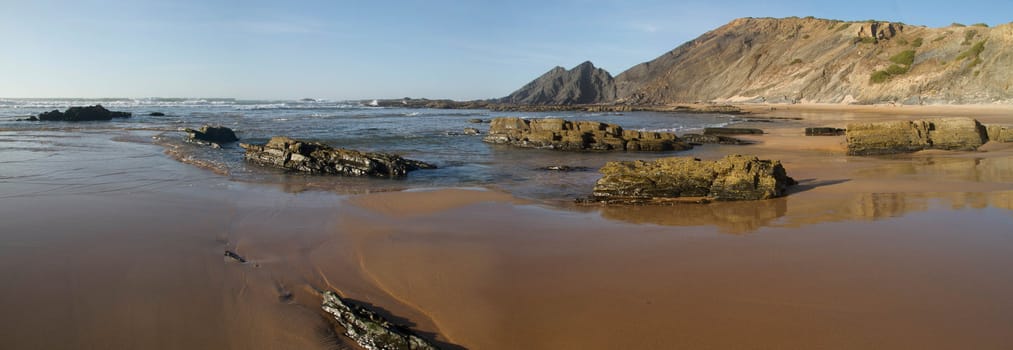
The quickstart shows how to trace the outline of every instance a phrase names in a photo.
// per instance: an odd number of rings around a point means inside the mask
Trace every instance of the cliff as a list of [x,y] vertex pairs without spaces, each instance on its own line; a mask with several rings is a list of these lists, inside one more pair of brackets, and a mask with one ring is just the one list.
[[[980,25],[931,28],[900,23],[871,21],[849,22],[811,18],[741,18],[706,33],[653,60],[635,66],[615,77],[615,99],[602,98],[588,103],[609,103],[645,105],[697,102],[844,103],[964,104],[991,103],[1013,103],[1013,49],[1013,23],[990,28]],[[524,103],[552,104],[543,99]],[[563,85],[554,89],[560,92],[569,88]],[[607,89],[599,96],[608,97]]]

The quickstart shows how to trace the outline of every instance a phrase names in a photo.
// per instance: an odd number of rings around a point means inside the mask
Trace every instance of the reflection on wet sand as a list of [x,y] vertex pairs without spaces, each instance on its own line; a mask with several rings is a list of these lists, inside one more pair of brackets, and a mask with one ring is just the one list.
[[[642,207],[609,206],[577,209],[583,211],[598,211],[603,218],[629,223],[671,226],[715,226],[725,233],[740,234],[749,233],[764,227],[794,227],[829,222],[880,220],[928,210],[935,205],[958,209],[980,209],[990,207],[1013,210],[1013,157],[976,157],[972,154],[953,154],[946,156],[925,156],[866,160],[870,163],[852,171],[848,180],[830,181],[802,180],[788,197],[770,200],[747,202],[717,202],[706,204],[683,204],[671,206]],[[840,174],[847,174],[848,170],[842,167]]]

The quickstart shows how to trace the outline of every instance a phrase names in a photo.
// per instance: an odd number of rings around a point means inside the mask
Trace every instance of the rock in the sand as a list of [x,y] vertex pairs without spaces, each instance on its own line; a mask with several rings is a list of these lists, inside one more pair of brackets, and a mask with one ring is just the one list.
[[482,140],[488,143],[513,145],[519,147],[552,149],[570,151],[668,151],[689,149],[691,146],[679,140],[674,133],[624,130],[619,125],[588,121],[569,121],[561,119],[536,119],[530,120],[514,117],[505,117],[492,119],[488,135]]
[[322,306],[323,310],[331,314],[340,325],[345,328],[345,335],[357,342],[361,346],[370,350],[419,350],[438,349],[438,347],[418,336],[406,327],[394,324],[385,319],[373,311],[346,301],[333,292],[327,290],[323,295],[323,301]]
[[290,170],[316,174],[324,174],[354,176],[366,176],[390,178],[398,178],[406,176],[409,171],[421,169],[435,169],[434,165],[415,160],[405,159],[395,154],[367,152],[336,148],[317,142],[309,142],[297,140],[286,137],[273,137],[264,145],[239,144],[246,150],[245,159],[258,164],[277,167]]
[[148,114],[150,115],[148,116],[165,116],[165,114],[161,112],[152,112]]
[[828,127],[806,127],[805,130],[805,136],[840,136],[845,134],[845,129]]
[[234,142],[239,140],[234,131],[227,127],[221,126],[214,126],[204,125],[199,130],[189,129],[190,128],[184,129],[187,135],[184,139],[187,142],[220,148],[221,144]]
[[894,121],[867,123],[855,123],[847,125],[846,136],[848,155],[877,155],[913,152],[928,149],[936,149],[970,151],[975,150],[988,140],[987,130],[978,121],[970,118],[942,118],[928,120]]
[[246,259],[234,252],[229,250],[225,250],[224,256],[240,263],[246,263],[247,261]]
[[740,128],[718,127],[711,127],[707,128],[704,128],[703,135],[738,135],[759,134],[763,134],[763,131],[761,129],[749,128]]
[[783,196],[787,187],[797,183],[789,177],[780,162],[775,160],[761,160],[754,156],[730,155],[715,161],[704,161],[690,157],[677,157],[663,158],[652,161],[626,161],[610,162],[600,169],[603,176],[595,185],[590,201],[621,204],[660,204],[686,197],[695,197],[719,200],[759,200]]
[[1013,142],[1013,128],[1003,126],[995,125],[990,125],[986,127],[988,139],[991,141],[1006,143],[1007,142]]
[[56,110],[40,113],[37,118],[40,121],[68,121],[72,122],[81,121],[107,121],[116,118],[126,118],[131,116],[131,113],[125,112],[110,111],[100,105],[80,107],[71,107],[63,112]]
[[481,133],[482,132],[478,129],[476,128],[472,128],[468,127],[470,128],[464,128],[463,133],[466,135],[480,135]]
[[721,135],[712,135],[690,134],[684,134],[679,138],[684,142],[688,143],[692,145],[713,144],[739,145],[744,144],[749,144],[750,142],[727,136]]

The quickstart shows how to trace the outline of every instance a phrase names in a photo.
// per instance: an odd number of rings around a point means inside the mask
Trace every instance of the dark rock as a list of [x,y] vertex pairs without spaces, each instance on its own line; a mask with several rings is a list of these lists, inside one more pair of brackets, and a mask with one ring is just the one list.
[[716,127],[712,127],[710,128],[704,128],[703,135],[731,135],[754,134],[763,134],[763,131],[761,129],[749,128],[738,128]]
[[220,126],[214,126],[204,125],[198,130],[190,129],[188,128],[183,130],[187,133],[185,140],[187,142],[220,148],[221,144],[234,142],[239,140],[231,128]]
[[153,112],[149,113],[149,116],[165,116],[165,114],[161,112]]
[[975,150],[989,139],[985,127],[976,120],[969,118],[941,118],[939,119],[904,121],[893,121],[869,123],[856,123],[847,125],[846,136],[848,155],[877,155],[913,152],[928,149],[936,149],[970,151]]
[[481,131],[476,128],[465,128],[462,132],[466,135],[480,135],[481,133]]
[[476,124],[481,123],[485,123],[485,120],[477,118],[473,118],[468,120],[469,123],[474,123]]
[[601,103],[614,100],[616,96],[616,87],[613,77],[606,71],[596,67],[590,62],[585,62],[569,70],[557,66],[508,96],[500,99],[501,103],[525,105],[568,105]]
[[27,116],[29,117],[15,119],[15,121],[39,121],[39,119],[35,116]]
[[692,145],[713,144],[740,145],[745,144],[749,144],[750,142],[727,136],[719,135],[684,134],[679,138],[684,142],[686,142]]
[[234,252],[229,250],[226,250],[224,254],[225,257],[229,258],[241,263],[246,263],[247,261],[246,259]]
[[689,157],[675,157],[658,159],[654,161],[632,161],[610,162],[599,170],[604,175],[595,185],[590,201],[623,204],[658,204],[673,201],[681,201],[688,197],[699,200],[758,200],[783,196],[787,187],[797,183],[787,175],[779,160],[760,160],[754,156],[730,155],[716,161],[703,161]]
[[488,143],[507,144],[519,147],[552,149],[570,151],[582,151],[586,150],[603,151],[663,151],[684,150],[692,147],[680,141],[675,134],[660,132],[644,132],[633,130],[623,130],[619,125],[588,121],[569,121],[561,119],[538,119],[528,120],[515,117],[493,118],[488,135],[482,140]]
[[322,309],[333,316],[336,321],[346,330],[344,334],[366,349],[373,350],[434,350],[439,348],[415,334],[406,327],[392,323],[373,311],[351,303],[343,299],[333,292],[327,290],[323,295]]
[[41,121],[69,121],[73,122],[80,121],[106,121],[115,118],[126,118],[132,115],[128,112],[120,112],[110,111],[99,105],[83,107],[70,107],[64,113],[57,110],[42,113],[38,115],[37,119]]
[[406,176],[409,171],[421,169],[435,169],[434,165],[414,160],[405,159],[397,155],[385,153],[374,153],[335,148],[322,143],[296,140],[286,137],[273,137],[264,145],[239,144],[246,150],[245,159],[258,164],[277,167],[290,170],[316,174],[323,174],[353,176],[366,176],[390,178],[398,178]]
[[845,134],[845,129],[836,128],[828,127],[809,127],[805,129],[805,136],[840,136]]
[[552,171],[567,172],[578,172],[587,171],[591,170],[591,168],[580,166],[552,165],[554,166],[549,166],[537,168],[536,170]]

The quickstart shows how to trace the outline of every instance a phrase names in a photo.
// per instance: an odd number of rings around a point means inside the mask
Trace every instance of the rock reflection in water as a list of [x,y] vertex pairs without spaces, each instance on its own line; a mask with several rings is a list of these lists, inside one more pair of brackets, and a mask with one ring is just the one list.
[[777,219],[785,215],[788,210],[787,200],[783,198],[769,200],[742,202],[717,202],[706,204],[679,204],[668,206],[605,206],[600,209],[603,218],[637,224],[652,224],[666,226],[697,226],[716,225],[722,232],[734,234],[743,234],[752,232],[764,226],[769,226]]

